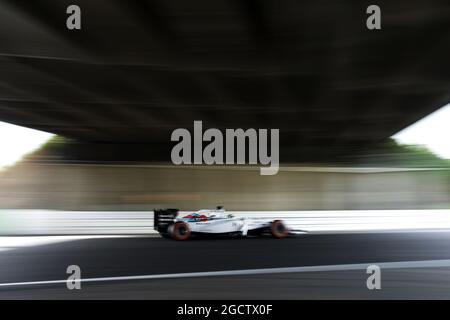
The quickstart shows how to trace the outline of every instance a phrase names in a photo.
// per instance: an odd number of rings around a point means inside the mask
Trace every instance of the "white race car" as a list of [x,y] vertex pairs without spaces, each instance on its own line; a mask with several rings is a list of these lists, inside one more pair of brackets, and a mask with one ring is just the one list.
[[285,238],[290,232],[282,220],[267,220],[238,217],[226,213],[222,206],[215,209],[201,210],[186,214],[179,218],[180,213],[178,209],[160,209],[154,210],[154,227],[163,237],[170,238],[177,240],[186,240],[193,236],[260,236],[269,234],[276,238]]

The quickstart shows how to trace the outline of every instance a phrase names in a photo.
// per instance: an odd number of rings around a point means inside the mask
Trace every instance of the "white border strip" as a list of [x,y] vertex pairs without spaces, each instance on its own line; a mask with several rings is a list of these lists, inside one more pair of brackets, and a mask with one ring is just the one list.
[[[258,275],[263,274],[276,274],[293,273],[316,272],[343,271],[358,270],[365,270],[370,265],[376,265],[383,269],[416,268],[429,268],[450,267],[450,259],[443,260],[434,260],[412,261],[392,262],[370,263],[347,264],[310,266],[275,268],[251,269],[201,272],[179,273],[147,275],[108,277],[79,279],[81,283],[96,282],[121,281],[142,280],[167,279],[184,278],[227,276]],[[48,281],[36,281],[26,282],[4,283],[0,283],[0,288],[5,287],[30,286],[39,285],[64,284],[69,280],[50,280]]]

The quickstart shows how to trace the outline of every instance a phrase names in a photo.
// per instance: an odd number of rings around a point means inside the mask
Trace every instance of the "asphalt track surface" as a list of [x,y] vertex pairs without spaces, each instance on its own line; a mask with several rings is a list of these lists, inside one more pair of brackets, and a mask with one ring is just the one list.
[[[0,251],[0,283],[58,280],[67,279],[66,267],[75,264],[81,266],[82,278],[96,278],[197,272],[291,267],[410,261],[420,261],[450,259],[450,232],[402,232],[398,233],[342,234],[322,234],[306,235],[280,240],[269,238],[195,240],[180,242],[154,237],[104,238],[79,240]],[[220,276],[197,278],[109,281],[98,283],[82,283],[82,289],[69,291],[65,284],[29,285],[0,288],[0,299],[224,299],[355,299],[450,298],[450,267],[437,268],[423,268],[382,270],[382,290],[368,290],[366,286],[367,274],[364,270],[290,273],[231,276]]]

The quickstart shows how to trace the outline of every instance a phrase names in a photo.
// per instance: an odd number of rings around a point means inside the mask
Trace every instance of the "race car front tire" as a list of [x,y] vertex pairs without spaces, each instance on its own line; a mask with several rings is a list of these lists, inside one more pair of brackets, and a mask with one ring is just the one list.
[[274,220],[271,224],[270,230],[273,237],[279,239],[285,238],[289,233],[288,229],[283,222],[284,221],[278,220]]
[[181,241],[186,240],[190,237],[191,231],[189,226],[186,222],[180,221],[179,221],[169,227],[169,232],[172,238],[172,239]]

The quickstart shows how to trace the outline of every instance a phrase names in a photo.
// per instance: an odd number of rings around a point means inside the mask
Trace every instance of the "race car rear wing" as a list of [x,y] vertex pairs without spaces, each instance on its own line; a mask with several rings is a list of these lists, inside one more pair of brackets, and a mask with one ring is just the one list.
[[170,209],[155,209],[154,212],[154,229],[160,233],[166,233],[168,228],[172,223],[173,225],[173,221],[179,213],[179,209],[172,209],[168,208]]

